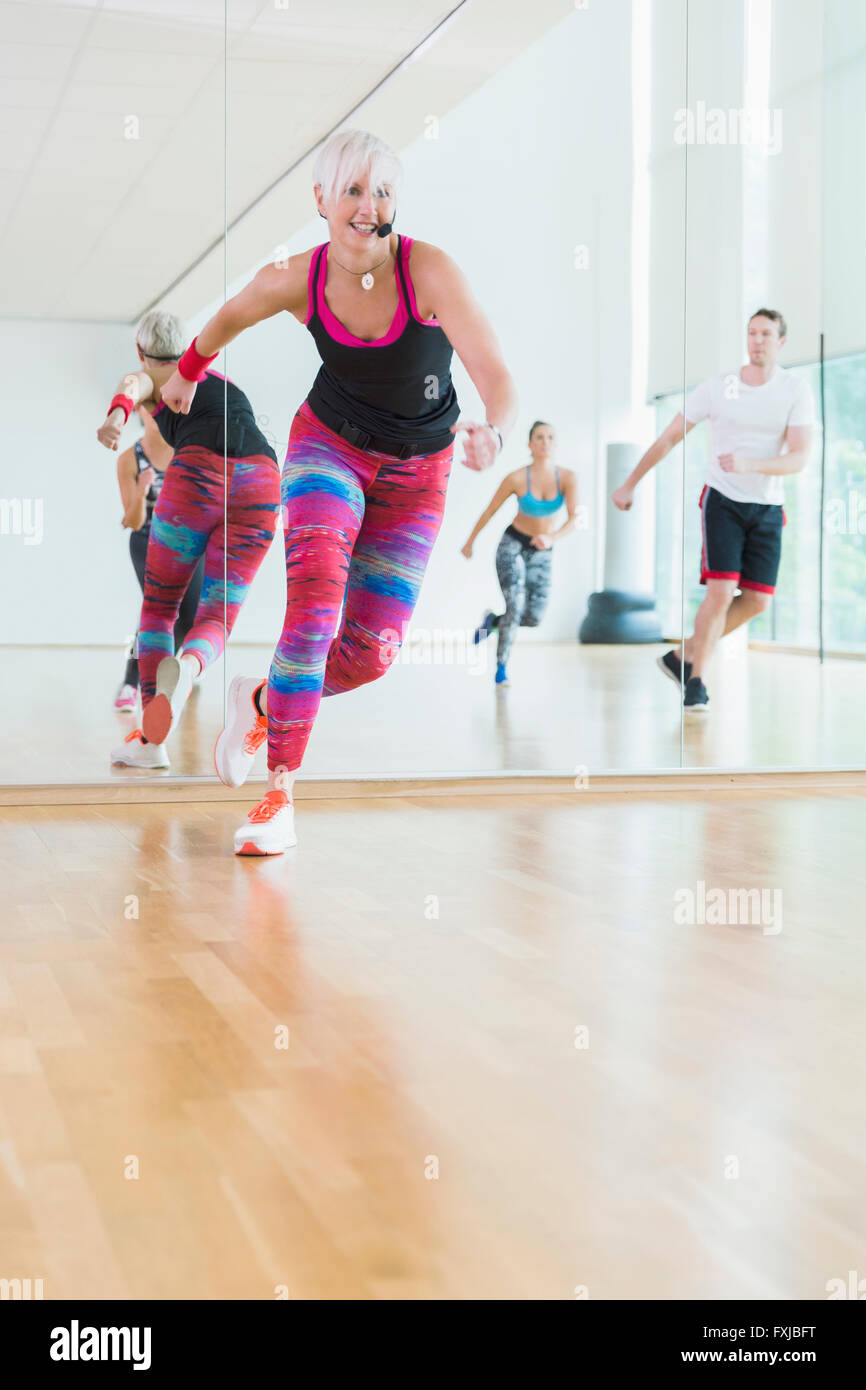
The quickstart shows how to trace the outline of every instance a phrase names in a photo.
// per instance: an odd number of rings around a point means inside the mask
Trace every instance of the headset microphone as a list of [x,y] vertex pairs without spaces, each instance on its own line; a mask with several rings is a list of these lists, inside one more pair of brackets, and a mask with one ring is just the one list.
[[390,235],[393,229],[393,225],[390,221],[377,228],[377,235],[380,239]]

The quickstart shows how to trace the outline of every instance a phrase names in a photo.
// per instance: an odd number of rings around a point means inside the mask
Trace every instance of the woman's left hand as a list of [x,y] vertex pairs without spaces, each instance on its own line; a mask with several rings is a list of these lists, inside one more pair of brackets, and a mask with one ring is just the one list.
[[549,535],[542,534],[533,537],[531,543],[533,547],[543,550],[552,548],[553,541]]
[[499,451],[499,440],[496,432],[491,426],[474,422],[458,422],[450,428],[456,437],[457,431],[465,431],[463,464],[474,471],[484,471],[494,463]]

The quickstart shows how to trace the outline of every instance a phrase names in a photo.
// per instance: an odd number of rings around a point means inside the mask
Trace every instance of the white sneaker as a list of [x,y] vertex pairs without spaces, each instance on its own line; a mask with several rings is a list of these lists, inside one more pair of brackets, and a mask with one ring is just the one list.
[[123,744],[111,752],[111,765],[123,765],[141,768],[156,769],[169,768],[170,762],[164,745],[144,741],[141,729],[136,729],[127,736]]
[[281,790],[273,790],[268,792],[262,800],[249,814],[243,825],[237,829],[234,835],[234,851],[236,855],[276,855],[297,844],[294,826],[294,808],[286,793]]
[[239,787],[245,782],[252,768],[256,752],[267,737],[267,718],[259,714],[253,695],[266,683],[257,678],[235,677],[229,687],[226,704],[226,726],[218,737],[214,750],[214,763],[217,774],[223,783],[232,787]]
[[196,668],[191,661],[184,661],[180,657],[170,656],[161,661],[157,670],[155,695],[144,710],[142,720],[142,731],[150,743],[162,744],[176,722],[191,691]]
[[138,693],[137,688],[129,684],[123,684],[120,688],[114,700],[114,709],[121,712],[133,712],[136,707]]

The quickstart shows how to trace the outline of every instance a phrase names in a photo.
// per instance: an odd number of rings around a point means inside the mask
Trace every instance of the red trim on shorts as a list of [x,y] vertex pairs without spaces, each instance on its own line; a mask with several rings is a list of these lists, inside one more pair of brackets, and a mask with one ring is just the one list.
[[719,580],[740,581],[740,577],[739,572],[715,572],[702,569],[700,583],[705,584],[708,579],[715,580]]
[[702,513],[701,530],[702,542],[700,568],[701,572],[701,583],[705,582],[703,578],[706,564],[706,544],[705,521],[703,506],[704,499],[708,489],[707,485],[705,484],[700,494],[698,505]]
[[775,590],[775,586],[770,586],[757,582],[740,579],[740,589],[750,589],[770,594],[774,594]]

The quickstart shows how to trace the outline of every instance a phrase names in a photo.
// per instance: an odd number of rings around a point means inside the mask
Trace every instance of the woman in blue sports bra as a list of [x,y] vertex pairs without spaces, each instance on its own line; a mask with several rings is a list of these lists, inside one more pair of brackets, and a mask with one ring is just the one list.
[[[552,572],[552,545],[575,527],[577,508],[577,480],[572,470],[559,468],[553,463],[556,443],[553,427],[545,421],[535,421],[528,436],[532,462],[506,476],[473,529],[461,552],[470,559],[476,537],[510,496],[516,496],[518,509],[513,522],[506,527],[496,552],[497,577],[505,600],[505,612],[499,615],[487,610],[475,634],[475,643],[482,641],[495,629],[498,635],[495,683],[500,686],[509,684],[506,665],[519,626],[537,626],[545,613],[549,596]],[[562,525],[555,527],[555,518],[565,505],[569,514]]]

